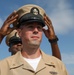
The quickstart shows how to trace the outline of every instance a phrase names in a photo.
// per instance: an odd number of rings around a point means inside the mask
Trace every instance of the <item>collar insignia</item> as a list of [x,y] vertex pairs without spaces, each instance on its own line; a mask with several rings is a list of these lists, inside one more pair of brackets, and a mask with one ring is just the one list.
[[59,73],[51,71],[49,72],[53,75],[57,75]]

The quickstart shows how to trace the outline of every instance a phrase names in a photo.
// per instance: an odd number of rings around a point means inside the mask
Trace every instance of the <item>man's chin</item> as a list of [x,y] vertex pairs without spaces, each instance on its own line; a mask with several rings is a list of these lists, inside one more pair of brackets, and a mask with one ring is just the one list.
[[29,44],[30,46],[30,47],[34,48],[39,47],[39,44],[33,43]]
[[40,42],[38,41],[32,41],[27,43],[31,46],[37,47],[35,46],[40,46]]

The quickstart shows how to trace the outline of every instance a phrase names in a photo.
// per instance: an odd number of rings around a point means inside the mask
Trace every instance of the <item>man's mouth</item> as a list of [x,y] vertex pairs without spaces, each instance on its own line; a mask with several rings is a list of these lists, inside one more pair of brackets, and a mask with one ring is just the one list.
[[37,36],[32,36],[31,38],[36,39],[40,38]]

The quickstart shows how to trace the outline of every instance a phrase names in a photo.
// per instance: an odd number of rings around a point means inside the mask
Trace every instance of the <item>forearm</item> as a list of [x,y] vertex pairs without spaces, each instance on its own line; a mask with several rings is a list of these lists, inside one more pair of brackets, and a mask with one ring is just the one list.
[[61,56],[60,51],[58,45],[58,43],[56,42],[52,43],[50,43],[51,45],[52,51],[52,55],[60,59],[61,61]]
[[2,41],[4,37],[4,36],[0,30],[0,45]]

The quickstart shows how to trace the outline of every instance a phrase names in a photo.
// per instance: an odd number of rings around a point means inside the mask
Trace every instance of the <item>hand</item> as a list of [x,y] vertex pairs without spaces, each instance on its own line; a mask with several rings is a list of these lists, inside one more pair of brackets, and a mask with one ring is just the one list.
[[15,11],[10,15],[9,15],[7,19],[5,21],[3,25],[0,30],[0,34],[4,35],[3,36],[7,35],[14,29],[16,28],[14,27],[11,28],[10,25],[14,23],[16,20],[17,22],[18,14],[17,15]]
[[51,20],[50,20],[46,14],[44,16],[45,25],[46,24],[48,28],[46,31],[43,27],[43,30],[45,34],[45,36],[49,39],[53,39],[57,36],[55,36],[54,28],[53,28]]

